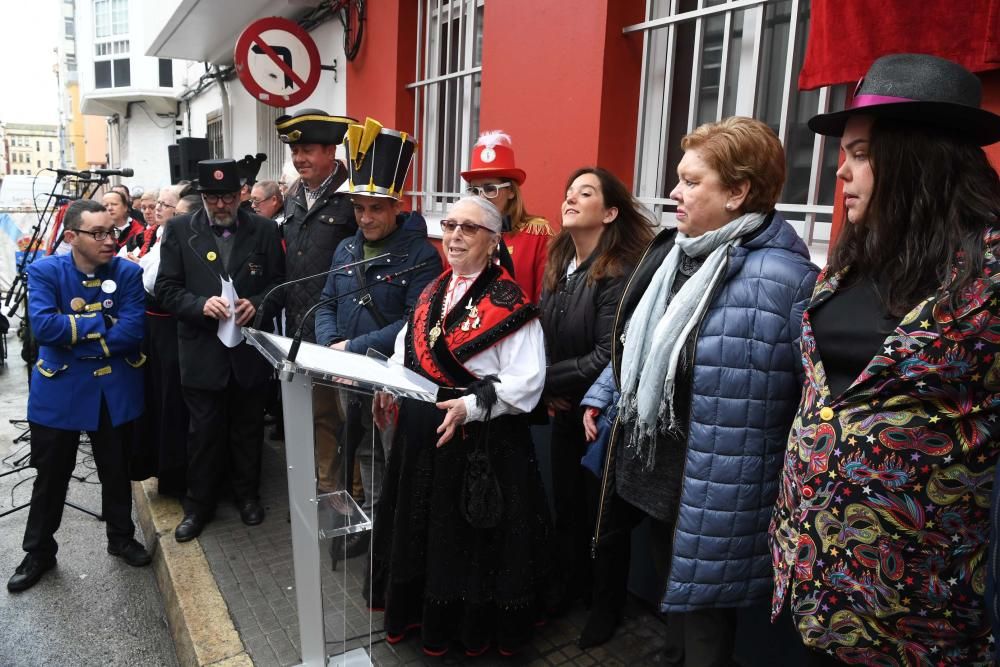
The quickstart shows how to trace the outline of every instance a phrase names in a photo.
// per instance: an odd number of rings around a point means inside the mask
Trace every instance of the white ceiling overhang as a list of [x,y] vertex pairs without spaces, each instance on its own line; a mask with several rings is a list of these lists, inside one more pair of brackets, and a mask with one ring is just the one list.
[[222,66],[233,64],[235,44],[240,34],[248,24],[260,18],[272,16],[294,19],[301,17],[320,4],[324,0],[182,0],[146,51],[147,56],[204,62]]
[[167,93],[161,89],[117,88],[105,88],[92,90],[81,97],[81,112],[86,115],[107,116],[116,115],[123,116],[127,113],[128,104],[132,102],[145,102],[150,112],[158,114],[175,114],[177,109],[177,98],[171,93]]

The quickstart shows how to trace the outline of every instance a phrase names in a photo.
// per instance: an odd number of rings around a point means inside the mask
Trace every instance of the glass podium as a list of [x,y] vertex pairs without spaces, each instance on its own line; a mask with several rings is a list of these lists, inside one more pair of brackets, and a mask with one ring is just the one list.
[[436,401],[438,386],[425,378],[389,361],[331,349],[303,342],[294,361],[287,361],[292,339],[244,327],[243,335],[276,369],[281,384],[294,575],[302,664],[309,667],[366,667],[371,665],[372,636],[382,630],[373,626],[373,615],[366,603],[367,573],[359,559],[347,560],[345,550],[333,561],[333,576],[323,576],[324,548],[333,539],[333,549],[346,550],[349,536],[372,531],[372,520],[357,503],[348,489],[321,495],[317,491],[313,422],[313,384],[324,384],[368,398],[377,391],[423,401]]

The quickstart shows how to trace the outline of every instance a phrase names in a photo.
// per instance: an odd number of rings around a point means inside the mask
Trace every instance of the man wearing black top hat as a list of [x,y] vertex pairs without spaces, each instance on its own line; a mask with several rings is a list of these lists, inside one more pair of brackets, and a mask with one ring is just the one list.
[[[260,524],[264,517],[258,494],[264,411],[271,368],[258,353],[237,335],[226,340],[227,325],[243,326],[253,320],[265,294],[284,279],[284,261],[277,224],[239,206],[240,183],[235,160],[208,160],[199,162],[199,188],[205,209],[171,220],[171,232],[162,239],[161,260],[155,289],[162,305],[178,319],[178,339],[182,392],[190,413],[187,480],[188,484],[184,518],[174,532],[178,543],[197,537],[214,513],[217,488],[226,470],[243,521],[248,525]],[[272,318],[264,316],[264,327]]]
[[[353,119],[330,115],[318,109],[306,109],[276,119],[276,129],[280,140],[289,145],[293,164],[300,177],[301,186],[285,202],[285,220],[281,228],[286,244],[286,280],[292,280],[330,270],[333,253],[341,241],[352,236],[357,229],[350,197],[337,191],[347,178],[347,168],[336,159],[336,151]],[[315,439],[318,486],[322,494],[338,490],[336,470],[337,439],[341,424],[336,389],[317,385],[313,390]],[[324,277],[319,277],[284,290],[285,326],[289,333],[298,329],[307,310],[319,300],[324,284]],[[313,315],[302,327],[304,341],[315,342]]]

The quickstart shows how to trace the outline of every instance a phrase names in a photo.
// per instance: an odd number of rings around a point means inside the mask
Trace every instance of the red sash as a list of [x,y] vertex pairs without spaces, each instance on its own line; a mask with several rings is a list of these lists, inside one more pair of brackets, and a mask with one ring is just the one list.
[[448,270],[428,285],[421,294],[411,316],[406,337],[406,366],[443,386],[458,387],[465,386],[478,379],[462,364],[471,357],[494,345],[529,322],[537,316],[537,308],[529,303],[521,289],[504,268],[490,265],[478,276],[464,296],[442,317],[442,307],[453,271]]

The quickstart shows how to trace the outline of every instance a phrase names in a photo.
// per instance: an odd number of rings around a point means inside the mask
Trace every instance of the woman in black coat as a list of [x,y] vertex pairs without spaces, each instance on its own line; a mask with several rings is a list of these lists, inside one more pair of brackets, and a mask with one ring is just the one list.
[[[548,363],[543,400],[552,418],[551,452],[552,486],[556,509],[555,540],[557,571],[563,573],[557,587],[561,596],[551,611],[559,613],[567,610],[577,597],[592,598],[591,614],[578,643],[583,648],[608,640],[616,627],[622,603],[621,594],[608,590],[599,568],[591,572],[589,537],[597,501],[597,481],[579,465],[587,446],[582,425],[581,399],[610,360],[614,319],[627,278],[652,236],[652,223],[621,180],[600,167],[585,167],[574,172],[569,179],[562,209],[562,230],[550,244],[540,305]],[[580,499],[586,499],[585,511],[580,506]]]

